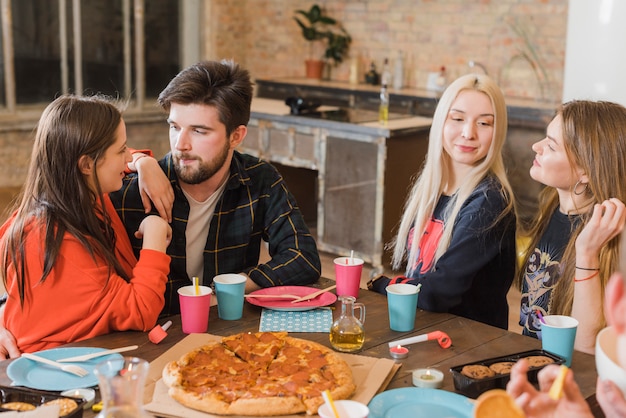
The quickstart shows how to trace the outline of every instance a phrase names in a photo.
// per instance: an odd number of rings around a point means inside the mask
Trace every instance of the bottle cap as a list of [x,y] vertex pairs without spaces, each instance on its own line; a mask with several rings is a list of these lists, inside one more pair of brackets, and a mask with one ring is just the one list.
[[167,335],[167,329],[172,325],[172,321],[168,321],[161,326],[157,324],[149,333],[149,340],[155,344],[160,343]]

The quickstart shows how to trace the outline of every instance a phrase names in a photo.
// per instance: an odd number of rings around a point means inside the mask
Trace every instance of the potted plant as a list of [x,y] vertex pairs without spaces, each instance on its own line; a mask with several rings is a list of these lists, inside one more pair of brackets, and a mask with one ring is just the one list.
[[[301,10],[296,10],[296,15],[294,19],[301,29],[303,37],[309,42],[311,47],[310,58],[306,60],[307,68],[307,77],[312,78],[321,78],[322,70],[325,64],[330,70],[330,65],[336,65],[342,62],[347,53],[351,42],[351,38],[345,29],[334,19],[324,14],[319,5],[313,4],[309,11]],[[323,53],[320,60],[313,58],[313,51],[317,43],[323,43]],[[316,73],[310,72],[309,68],[318,68]]]

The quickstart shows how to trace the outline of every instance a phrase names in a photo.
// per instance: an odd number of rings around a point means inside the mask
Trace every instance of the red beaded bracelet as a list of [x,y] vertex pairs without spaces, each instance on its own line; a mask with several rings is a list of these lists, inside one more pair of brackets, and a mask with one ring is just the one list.
[[574,282],[581,282],[589,280],[599,275],[599,271],[596,271],[589,276],[584,278],[578,279],[577,280],[575,277]]

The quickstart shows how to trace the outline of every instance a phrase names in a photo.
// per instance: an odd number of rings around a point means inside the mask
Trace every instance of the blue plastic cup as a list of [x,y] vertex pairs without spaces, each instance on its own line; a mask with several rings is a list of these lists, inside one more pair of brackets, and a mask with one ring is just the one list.
[[570,316],[558,315],[548,315],[543,317],[545,322],[541,324],[541,329],[542,349],[562,357],[566,360],[566,366],[571,366],[573,352],[578,323],[578,321]]
[[214,277],[213,281],[216,293],[218,309],[218,314],[221,319],[228,320],[237,320],[242,318],[243,310],[245,288],[247,277],[240,274],[222,274]]
[[417,286],[410,284],[393,284],[386,287],[390,326],[391,330],[398,331],[411,331],[414,329],[417,305],[419,289]]

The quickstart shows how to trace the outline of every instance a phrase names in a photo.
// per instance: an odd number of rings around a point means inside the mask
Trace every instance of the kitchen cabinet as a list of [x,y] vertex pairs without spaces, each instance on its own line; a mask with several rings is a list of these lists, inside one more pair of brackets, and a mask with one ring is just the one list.
[[[240,147],[241,151],[282,165],[317,172],[317,180],[309,194],[316,195],[316,223],[310,226],[316,230],[318,247],[322,251],[346,256],[352,251],[374,267],[374,274],[380,273],[388,259],[383,247],[391,240],[400,217],[409,186],[423,164],[428,144],[428,134],[431,122],[430,118],[409,115],[390,120],[386,127],[375,121],[357,123],[345,122],[290,115],[284,101],[256,98],[252,102],[252,112],[246,138]],[[299,181],[282,175],[293,193],[302,192],[291,186]]]

